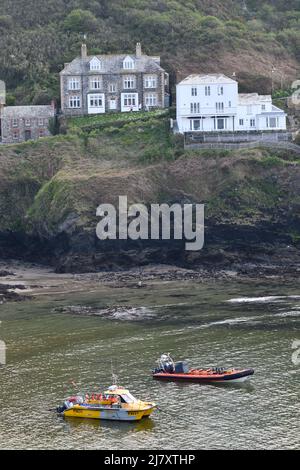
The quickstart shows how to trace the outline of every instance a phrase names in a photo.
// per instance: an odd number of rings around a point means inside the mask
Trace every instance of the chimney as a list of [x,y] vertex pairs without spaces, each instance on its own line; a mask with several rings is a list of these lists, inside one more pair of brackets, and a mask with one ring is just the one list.
[[141,44],[142,43],[138,42],[136,44],[136,57],[138,57],[138,58],[142,56],[142,49]]
[[87,46],[84,42],[81,47],[81,57],[82,59],[86,59],[87,57]]

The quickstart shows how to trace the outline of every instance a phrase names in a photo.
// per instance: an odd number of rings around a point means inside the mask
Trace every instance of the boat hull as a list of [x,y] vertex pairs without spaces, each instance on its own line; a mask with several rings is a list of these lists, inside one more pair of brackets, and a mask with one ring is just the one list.
[[161,372],[153,374],[153,378],[158,380],[173,381],[181,381],[203,383],[240,383],[245,381],[249,379],[254,373],[254,369],[249,369],[227,374],[208,374],[206,375],[202,373],[198,375],[190,372],[186,373],[169,373]]
[[138,421],[145,417],[149,416],[155,410],[155,406],[150,407],[142,410],[128,410],[120,408],[95,408],[80,406],[76,406],[64,411],[63,414],[66,417],[96,419],[104,420],[127,421]]

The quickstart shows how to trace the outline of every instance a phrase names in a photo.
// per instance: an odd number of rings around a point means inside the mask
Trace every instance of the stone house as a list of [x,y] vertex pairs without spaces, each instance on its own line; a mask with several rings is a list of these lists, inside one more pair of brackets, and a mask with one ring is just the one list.
[[137,42],[135,54],[105,55],[88,56],[86,44],[82,45],[81,56],[74,59],[71,63],[65,64],[64,68],[60,73],[61,99],[61,109],[63,114],[69,116],[77,116],[110,112],[120,112],[137,111],[142,109],[163,108],[168,106],[169,77],[165,70],[160,66],[160,57],[147,56],[142,53],[141,44]]
[[50,119],[54,118],[55,114],[55,110],[54,103],[50,105],[16,106],[3,106],[0,111],[1,131],[1,142],[7,144],[23,142],[29,140],[37,140],[38,138],[51,135],[49,128]]

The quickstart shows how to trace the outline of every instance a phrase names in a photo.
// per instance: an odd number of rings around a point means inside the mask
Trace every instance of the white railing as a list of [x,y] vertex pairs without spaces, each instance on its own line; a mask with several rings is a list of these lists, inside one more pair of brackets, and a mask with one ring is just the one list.
[[192,112],[190,108],[190,107],[179,108],[178,112],[177,110],[178,115],[183,116],[195,116],[195,118],[198,116],[209,116],[236,115],[237,113],[237,109],[233,107],[225,107],[222,109],[216,109],[216,107],[206,107],[200,106],[200,111],[198,112]]

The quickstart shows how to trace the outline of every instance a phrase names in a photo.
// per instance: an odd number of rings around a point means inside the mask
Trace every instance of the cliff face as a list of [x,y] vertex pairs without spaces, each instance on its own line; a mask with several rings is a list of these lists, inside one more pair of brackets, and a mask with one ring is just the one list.
[[[285,270],[296,270],[299,259],[300,221],[300,163],[293,154],[272,153],[268,150],[249,150],[229,152],[215,151],[186,153],[167,131],[167,119],[161,117],[143,122],[130,122],[119,129],[111,128],[79,135],[75,133],[16,146],[1,146],[0,151],[0,254],[1,258],[14,257],[50,263],[59,271],[84,272],[162,262],[187,266],[204,266],[214,269],[223,267],[232,268],[250,263],[267,265],[273,263]],[[103,202],[117,204],[119,195],[127,195],[129,204],[140,201],[147,205],[154,203],[205,203],[205,248],[198,252],[188,252],[181,241],[99,241],[95,231],[99,219],[96,215],[96,207]]]

